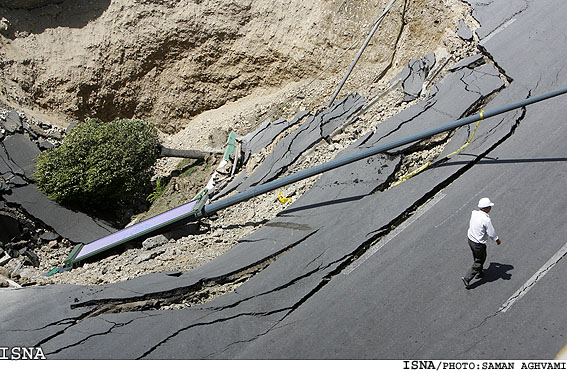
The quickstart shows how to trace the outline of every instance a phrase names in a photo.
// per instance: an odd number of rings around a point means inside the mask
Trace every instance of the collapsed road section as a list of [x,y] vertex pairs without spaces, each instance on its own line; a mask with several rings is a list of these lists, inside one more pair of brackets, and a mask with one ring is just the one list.
[[499,108],[484,112],[422,132],[391,142],[379,146],[375,146],[346,157],[342,157],[333,161],[263,184],[222,200],[206,205],[207,197],[206,193],[190,202],[144,221],[131,226],[105,237],[85,245],[77,245],[73,250],[65,262],[66,269],[92,256],[167,226],[208,215],[233,205],[304,179],[395,149],[422,140],[428,139],[436,135],[454,130],[460,127],[545,100],[567,93],[567,88],[565,88]]
[[[315,186],[281,214],[214,261],[192,271],[148,275],[128,282],[95,287],[59,286],[10,292],[2,322],[2,336],[11,342],[42,346],[48,358],[178,358],[193,359],[216,358],[472,358],[477,357],[504,358],[544,356],[542,344],[552,350],[560,338],[543,331],[554,323],[562,334],[564,294],[546,298],[546,308],[524,306],[511,317],[500,314],[488,321],[489,326],[470,330],[502,303],[517,287],[516,278],[526,277],[529,267],[539,268],[538,256],[562,237],[517,228],[532,228],[538,219],[557,229],[566,209],[552,178],[562,181],[560,164],[544,158],[550,151],[558,159],[565,138],[564,123],[564,99],[516,109],[496,119],[484,115],[519,98],[534,98],[544,91],[556,90],[566,78],[562,63],[565,58],[558,32],[566,7],[560,0],[550,4],[531,3],[531,17],[513,23],[529,30],[534,16],[544,14],[547,22],[538,22],[539,29],[522,34],[518,29],[497,33],[485,46],[494,58],[496,45],[504,50],[496,59],[501,69],[515,79],[504,89],[490,65],[482,70],[470,69],[436,87],[434,97],[382,124],[344,153],[354,154],[410,134],[426,130],[429,125],[460,117],[471,110],[485,109],[475,135],[464,152],[451,155],[447,161],[433,166],[392,188],[392,169],[415,150],[425,149],[414,144],[400,144],[401,150],[373,156],[323,174]],[[510,247],[503,246],[499,260],[518,260],[510,281],[498,281],[511,265],[492,263],[498,276],[478,292],[465,292],[452,281],[460,270],[462,235],[459,218],[479,194],[489,191],[504,195],[537,186],[520,184],[536,176],[543,179],[552,194],[538,193],[538,199],[523,198],[520,211],[511,199],[508,207],[500,204],[508,219],[500,219],[502,227],[508,227]],[[208,302],[172,311],[154,307],[138,310],[126,307],[127,312],[107,313],[103,306],[127,304],[137,299],[160,299],[174,290],[234,274],[262,258],[273,257],[274,253],[283,254],[235,290]],[[344,271],[383,237],[430,200],[438,203],[421,218],[430,219],[397,236],[379,258],[373,257],[347,276]],[[538,65],[549,67],[532,75],[517,63],[519,53],[526,62],[536,58],[520,40],[540,40],[533,35],[550,35],[550,53],[537,54]],[[455,131],[436,159],[443,160],[470,141],[474,126],[466,125]],[[561,208],[549,217],[541,213],[557,204]],[[39,305],[22,312],[16,304]],[[47,312],[40,302],[48,300],[53,309]],[[434,196],[442,190],[446,195],[439,203]],[[526,346],[509,341],[534,341]],[[472,70],[482,71],[474,81]],[[563,272],[556,272],[558,280],[564,279]],[[529,207],[531,213],[518,213]],[[488,103],[484,94],[494,98]]]
[[[369,248],[378,239],[390,230],[389,226],[399,220],[403,220],[428,199],[430,195],[459,175],[451,171],[447,174],[447,168],[438,168],[433,171],[450,176],[448,179],[430,190],[425,196],[408,207],[402,216],[394,216],[381,206],[383,219],[389,215],[391,220],[385,220],[382,225],[373,220],[370,225],[379,228],[367,234],[357,234],[368,231],[368,226],[352,236],[347,236],[340,242],[335,241],[336,247],[351,248],[354,240],[359,241],[352,252],[344,251],[342,255],[337,257],[338,251],[330,252],[321,238],[329,235],[337,227],[336,216],[326,216],[336,222],[329,224],[324,224],[319,228],[308,227],[297,242],[275,255],[279,256],[291,250],[308,249],[311,259],[295,269],[293,273],[285,272],[292,280],[283,283],[269,290],[250,292],[248,283],[239,287],[238,293],[229,294],[224,297],[215,299],[203,305],[205,319],[194,324],[187,324],[142,354],[137,357],[150,357],[159,352],[159,356],[166,356],[160,346],[193,329],[221,323],[229,323],[239,319],[273,316],[278,315],[280,322],[317,292],[333,277],[340,273]],[[111,286],[75,297],[75,303],[72,308],[89,310],[91,317],[99,317],[100,313],[132,311],[139,309],[151,316],[152,310],[159,311],[162,305],[167,305],[180,296],[191,282],[191,277],[197,284],[206,281],[197,273],[173,273],[161,275],[161,279],[155,277],[150,282],[147,277],[117,287]],[[269,237],[259,238],[272,227],[295,229],[299,224],[301,212],[309,212],[309,205],[304,205],[304,210],[300,206],[290,210],[242,243],[243,249],[247,246],[245,251],[236,249],[228,255],[233,257],[235,261],[230,261],[234,269],[245,268],[245,261],[257,256],[257,252],[251,257],[250,246],[254,243],[265,246]],[[494,115],[519,108],[559,94],[567,93],[565,89],[550,94],[534,97],[504,108],[488,110],[471,118],[464,118],[461,123],[470,123],[477,120],[484,120]],[[292,305],[273,308],[259,305],[268,297],[298,288],[310,289]],[[375,210],[377,206],[371,193],[359,200],[353,199],[347,202],[354,208],[370,216],[369,211]],[[266,270],[254,273],[255,285],[264,276],[268,268],[270,273],[291,258],[284,255],[276,261],[270,261],[269,267],[261,266]],[[139,318],[131,319],[127,316],[114,316],[106,314],[105,319],[110,318],[113,324],[125,328],[135,324]],[[389,190],[383,194],[400,193],[409,185],[417,186],[412,182],[406,182],[400,187]],[[220,312],[225,313],[239,305],[239,311],[217,319],[213,316]],[[215,263],[201,270],[212,280]],[[42,340],[42,344],[48,346],[57,342],[58,334],[51,338]],[[59,346],[50,353],[65,354],[67,349]],[[480,159],[494,148],[494,144],[476,158]],[[397,147],[421,139],[418,137],[406,142],[396,143]],[[360,224],[349,224],[349,229],[360,230]],[[233,273],[224,266],[216,268],[227,273]],[[241,306],[254,311],[243,312]],[[82,343],[75,343],[68,347],[77,347]],[[462,168],[466,171],[474,162]],[[443,126],[443,131],[449,130],[449,126]],[[73,325],[69,324],[65,327],[71,329]],[[271,247],[279,246],[276,240],[272,242],[277,244]],[[442,129],[434,129],[435,134]],[[201,358],[206,356],[194,355]],[[129,320],[123,322],[124,317]]]

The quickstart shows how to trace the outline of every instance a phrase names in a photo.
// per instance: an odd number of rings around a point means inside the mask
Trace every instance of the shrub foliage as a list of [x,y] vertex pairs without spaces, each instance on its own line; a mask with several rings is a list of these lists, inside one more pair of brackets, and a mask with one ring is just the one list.
[[159,153],[157,131],[152,124],[138,120],[117,119],[111,122],[105,123],[97,119],[91,119],[73,127],[60,146],[42,153],[38,158],[36,176],[38,187],[52,199],[63,204],[73,204],[82,206],[107,209],[118,203],[125,203],[141,194],[149,183],[153,167]]

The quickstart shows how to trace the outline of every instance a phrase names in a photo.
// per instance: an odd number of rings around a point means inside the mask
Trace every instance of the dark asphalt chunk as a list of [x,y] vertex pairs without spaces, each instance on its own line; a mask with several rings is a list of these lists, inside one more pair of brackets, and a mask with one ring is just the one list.
[[246,153],[249,155],[258,153],[264,148],[271,144],[275,138],[288,128],[296,124],[308,115],[309,115],[309,111],[302,111],[297,113],[293,120],[289,122],[283,118],[272,122],[263,123],[257,130],[247,135],[242,139],[246,144]]
[[459,24],[456,31],[459,37],[464,40],[469,41],[473,40],[473,34],[469,27],[468,27],[464,21],[465,20],[460,20]]
[[0,142],[0,176],[6,180],[10,179],[10,178],[14,177],[14,173],[24,174],[24,170],[19,167],[18,165],[13,162],[6,150],[5,146]]
[[320,115],[320,123],[319,125],[321,138],[326,139],[348,119],[355,113],[360,110],[366,101],[365,98],[357,94],[351,94],[346,97],[335,104],[332,109],[323,111]]
[[475,93],[479,95],[479,99],[488,96],[504,87],[505,83],[502,79],[497,69],[491,64],[486,64],[472,70],[469,74],[467,70],[462,70],[463,75],[461,79],[465,85],[465,89],[466,91]]
[[407,73],[407,77],[404,77],[402,83],[403,89],[406,94],[403,100],[405,102],[409,102],[414,100],[419,97],[422,90],[423,84],[429,72],[436,62],[434,53],[432,52],[423,58],[418,60],[416,59],[412,59],[407,67],[409,70]]
[[22,186],[28,185],[30,183],[18,175],[9,175],[6,179],[9,185],[17,187]]
[[[243,149],[246,149],[246,152],[250,153],[250,147],[251,149],[250,143],[263,132],[272,124],[272,122],[268,121],[264,121],[266,122],[261,123],[256,130],[238,139],[237,140],[241,141],[243,145]],[[285,119],[281,119],[273,123],[281,121],[285,121]]]
[[20,171],[20,175],[24,176],[28,179],[33,179],[33,175],[35,171],[36,158],[40,153],[40,151],[36,144],[23,134],[15,134],[5,138],[3,142],[6,154],[11,162],[17,165],[17,167]]
[[22,130],[22,121],[19,115],[16,111],[10,111],[7,115],[5,121],[0,120],[0,127],[3,127],[9,134],[13,134]]
[[483,55],[479,54],[473,56],[465,58],[461,60],[448,69],[452,72],[466,67],[471,68],[475,65],[480,64],[484,57]]
[[272,122],[266,122],[260,125],[260,127],[255,131],[245,136],[242,140],[244,152],[244,162],[247,162],[251,154],[256,154],[271,143],[279,134],[289,128],[290,124],[287,120],[282,118]]
[[[18,236],[21,232],[21,227],[18,220],[8,215],[2,214],[0,211],[0,227],[3,227],[0,230],[0,242],[9,242],[13,238]],[[1,191],[1,183],[0,185],[0,193]]]
[[30,214],[50,227],[63,237],[68,239],[73,242],[78,242],[87,243],[105,236],[115,231],[112,227],[108,226],[101,222],[97,222],[92,218],[85,214],[72,211],[62,207],[40,192],[35,185],[31,184],[23,187],[13,188],[11,194],[3,196],[10,203],[18,204]]
[[46,150],[52,149],[56,146],[51,143],[52,142],[46,141],[42,141],[39,143],[39,147],[41,151]]

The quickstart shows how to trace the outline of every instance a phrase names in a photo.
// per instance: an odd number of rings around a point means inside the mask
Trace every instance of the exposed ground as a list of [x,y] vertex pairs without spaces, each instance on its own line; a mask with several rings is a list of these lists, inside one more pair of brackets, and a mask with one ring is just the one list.
[[[7,20],[7,26],[1,37],[0,66],[0,100],[3,106],[25,112],[28,117],[65,127],[71,122],[93,117],[109,120],[116,117],[139,118],[154,122],[160,128],[163,145],[175,148],[221,148],[231,130],[243,135],[252,131],[266,119],[291,118],[302,109],[316,111],[325,105],[354,58],[368,32],[389,1],[237,1],[97,0],[79,6],[70,1],[29,10],[0,8],[0,15]],[[220,212],[218,217],[170,234],[153,247],[136,245],[68,272],[49,277],[36,277],[61,263],[71,248],[61,240],[39,248],[40,268],[28,268],[18,281],[39,284],[51,282],[89,284],[116,282],[159,270],[186,270],[199,266],[224,252],[285,208],[274,192]],[[467,7],[459,0],[398,0],[381,25],[341,93],[357,92],[371,100],[387,89],[390,81],[413,59],[418,59],[435,50],[437,59],[452,56],[454,62],[477,52],[475,43],[461,40],[455,32],[461,18],[474,30],[475,24]],[[288,172],[296,171],[328,160],[383,120],[411,105],[401,103],[402,93],[397,89],[382,98],[354,123],[332,138],[332,143],[321,142],[299,159]],[[181,167],[180,175],[172,178],[164,194],[151,211],[158,212],[191,199],[205,184],[219,160],[213,158],[201,165]],[[313,183],[313,178],[284,188],[283,194],[295,200]],[[158,161],[156,176],[170,176],[179,163],[179,158]],[[400,177],[440,148],[419,155],[400,172]],[[251,162],[260,163],[260,155]]]

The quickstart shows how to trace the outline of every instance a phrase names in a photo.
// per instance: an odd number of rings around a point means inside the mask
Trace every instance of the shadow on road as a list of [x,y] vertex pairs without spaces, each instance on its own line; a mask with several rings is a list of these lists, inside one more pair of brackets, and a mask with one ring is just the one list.
[[515,268],[511,265],[507,264],[496,263],[492,262],[484,271],[484,276],[480,279],[470,285],[469,289],[473,289],[477,287],[487,283],[492,282],[499,280],[510,280],[513,275],[507,272]]
[[295,212],[311,209],[320,208],[327,206],[329,206],[357,201],[365,197],[367,195],[365,194],[344,198],[333,200],[326,201],[298,207],[293,207],[286,209],[278,213],[277,216],[283,216],[291,214]]

